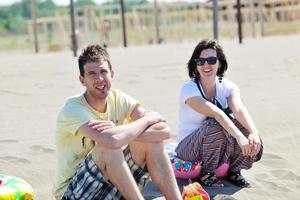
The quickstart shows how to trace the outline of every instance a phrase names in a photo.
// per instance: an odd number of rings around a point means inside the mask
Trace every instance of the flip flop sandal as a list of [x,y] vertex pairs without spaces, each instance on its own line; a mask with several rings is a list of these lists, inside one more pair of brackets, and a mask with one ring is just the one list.
[[251,186],[249,182],[242,176],[240,172],[229,172],[228,175],[228,180],[237,186],[243,188],[250,188]]
[[202,185],[209,187],[224,187],[224,184],[218,179],[214,173],[211,173],[205,172],[200,174],[200,181]]

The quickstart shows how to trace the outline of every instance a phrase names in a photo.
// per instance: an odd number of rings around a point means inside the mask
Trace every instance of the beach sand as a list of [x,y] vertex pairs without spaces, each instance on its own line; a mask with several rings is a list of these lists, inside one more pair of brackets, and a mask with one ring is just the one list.
[[[240,46],[237,41],[220,41],[228,58],[229,68],[225,76],[235,82],[240,88],[243,101],[250,112],[259,130],[265,146],[263,158],[260,162],[254,164],[253,168],[243,173],[254,187],[247,189],[240,189],[226,182],[226,186],[221,189],[205,188],[216,199],[238,199],[242,200],[273,199],[283,199],[296,200],[300,198],[300,113],[299,109],[300,95],[300,35],[292,35],[263,38],[247,39]],[[67,97],[79,93],[84,89],[78,80],[78,72],[77,61],[70,52],[48,53],[35,54],[26,52],[1,52],[0,57],[1,62],[0,69],[0,95],[1,99],[0,110],[0,173],[16,176],[24,179],[32,185],[38,200],[48,200],[53,199],[51,192],[54,177],[56,161],[54,144],[55,128],[55,121],[59,108]],[[172,140],[176,140],[178,119],[178,99],[180,87],[188,78],[186,71],[186,64],[194,48],[198,41],[178,44],[170,44],[123,48],[113,48],[109,49],[113,66],[116,72],[114,86],[123,90],[141,102],[145,108],[158,111],[166,118],[172,129]],[[152,183],[147,186],[144,192],[147,199],[163,199],[158,189]],[[188,183],[178,180],[181,187]]]

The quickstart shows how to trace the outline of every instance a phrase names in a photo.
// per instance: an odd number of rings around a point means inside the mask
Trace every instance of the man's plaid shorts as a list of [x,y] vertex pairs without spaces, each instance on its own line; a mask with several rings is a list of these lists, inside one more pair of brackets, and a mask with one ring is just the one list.
[[[121,200],[125,199],[113,184],[103,176],[96,164],[93,160],[90,152],[84,161],[80,165],[75,174],[71,180],[69,185],[66,191],[63,196],[62,200]],[[125,159],[138,186],[140,190],[144,187],[149,180],[149,176],[146,164],[144,168],[142,168],[133,161],[128,145],[128,147],[123,151]]]

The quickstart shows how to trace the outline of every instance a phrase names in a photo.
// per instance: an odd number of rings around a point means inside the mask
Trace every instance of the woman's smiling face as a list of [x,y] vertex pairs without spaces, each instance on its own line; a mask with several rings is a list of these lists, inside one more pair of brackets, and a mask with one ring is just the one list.
[[219,68],[219,62],[217,59],[215,64],[209,64],[210,62],[208,63],[207,59],[209,59],[213,60],[217,57],[217,53],[215,49],[204,49],[199,56],[199,58],[204,58],[205,60],[204,64],[202,65],[197,65],[197,69],[200,75],[200,77],[216,76],[218,68]]

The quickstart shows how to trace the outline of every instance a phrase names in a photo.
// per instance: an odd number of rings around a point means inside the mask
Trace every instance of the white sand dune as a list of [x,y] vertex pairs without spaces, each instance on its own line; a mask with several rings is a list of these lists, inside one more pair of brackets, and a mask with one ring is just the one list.
[[[283,199],[296,200],[300,198],[300,111],[299,107],[300,97],[300,35],[292,35],[266,38],[248,39],[240,46],[237,41],[221,41],[229,62],[229,69],[226,76],[238,84],[241,90],[242,98],[254,119],[259,129],[265,145],[265,153],[261,161],[255,164],[252,169],[245,172],[246,176],[253,185],[250,189],[239,189],[226,182],[226,186],[221,189],[206,189],[212,195],[218,195],[213,199],[238,199],[242,200],[273,199]],[[76,59],[72,57],[71,52],[34,54],[18,52],[5,53],[3,51],[0,55],[0,95],[1,99],[0,110],[0,173],[12,175],[25,179],[33,186],[37,199],[42,200],[53,199],[51,192],[56,162],[54,144],[55,121],[58,110],[66,97],[81,92],[83,88],[78,81],[78,69]],[[165,116],[173,131],[173,139],[176,139],[177,132],[178,112],[177,104],[180,86],[188,77],[186,70],[186,64],[197,41],[191,43],[173,44],[143,47],[115,48],[109,49],[113,65],[116,71],[115,87],[122,89],[142,102],[145,108],[159,111]],[[148,199],[162,199],[160,193],[154,185],[150,183],[144,191]],[[187,183],[179,180],[181,186]]]

